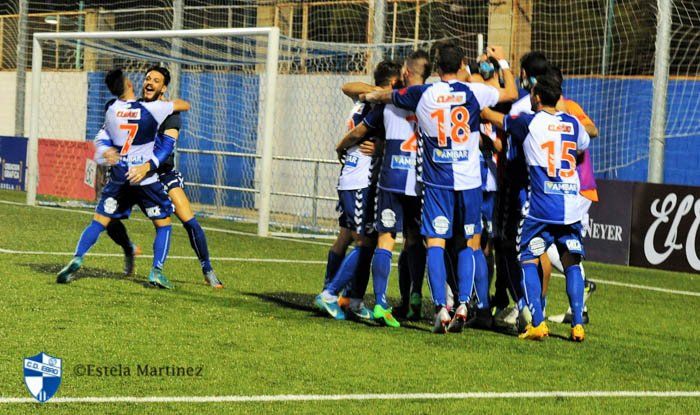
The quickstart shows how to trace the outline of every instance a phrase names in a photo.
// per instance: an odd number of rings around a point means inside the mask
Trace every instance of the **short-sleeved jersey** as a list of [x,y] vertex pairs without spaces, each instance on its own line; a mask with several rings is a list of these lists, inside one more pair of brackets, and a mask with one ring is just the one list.
[[[347,149],[340,175],[338,183],[338,190],[355,190],[364,188],[369,186],[371,181],[373,157],[361,154],[361,152],[358,144]],[[348,131],[359,125],[371,109],[370,105],[357,101],[354,105],[347,122]]]
[[529,181],[528,201],[524,213],[528,217],[541,222],[556,224],[571,224],[581,220],[580,213],[571,207],[576,203],[580,186],[576,166],[577,151],[584,151],[588,147],[590,139],[584,128],[575,117],[561,112],[554,114],[541,111],[534,114],[525,114],[504,117],[504,128],[516,143],[521,145],[528,165]]
[[362,121],[370,128],[380,132],[377,137],[385,139],[384,151],[378,184],[379,188],[391,192],[412,196],[416,196],[416,152],[417,148],[416,117],[413,112],[399,108],[392,104],[376,106]]
[[482,183],[479,158],[479,134],[480,113],[483,108],[496,105],[500,96],[496,88],[482,84],[466,83],[450,80],[427,85],[413,86],[392,93],[393,105],[415,112],[418,120],[419,132],[418,169],[422,182],[426,185],[445,189],[466,190],[480,187]]
[[[118,148],[121,158],[118,164],[111,168],[111,175],[113,181],[120,182],[126,181],[126,173],[130,167],[147,163],[154,155],[153,151],[158,130],[163,121],[173,112],[173,103],[165,101],[144,102],[115,100],[106,109],[104,126],[98,134],[96,141],[109,141],[109,145]],[[157,175],[153,174],[142,181],[140,185],[148,185],[158,180]]]

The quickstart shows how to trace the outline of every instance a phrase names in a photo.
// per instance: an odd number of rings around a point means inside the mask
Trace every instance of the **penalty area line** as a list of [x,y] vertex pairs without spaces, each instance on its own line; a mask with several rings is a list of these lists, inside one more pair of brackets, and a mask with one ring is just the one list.
[[[326,261],[316,260],[304,260],[277,258],[252,258],[230,257],[213,257],[212,261],[233,262],[262,263],[291,264],[314,265],[326,265]],[[660,292],[670,294],[696,297],[700,297],[700,292],[669,289],[665,288],[645,285],[634,284],[598,279],[589,279],[592,281],[601,284],[651,291]],[[0,254],[17,255],[73,256],[73,252],[32,251],[13,250],[0,248]],[[123,254],[113,253],[90,253],[87,257],[123,257]],[[198,260],[195,256],[187,256],[169,255],[167,259],[178,260]],[[565,278],[563,274],[553,273],[552,275],[559,278]],[[140,255],[139,258],[152,258],[152,255]],[[392,267],[397,267],[397,263],[392,263]]]
[[[59,397],[49,400],[48,404],[59,403],[199,403],[244,402],[282,402],[305,401],[357,401],[380,400],[431,400],[454,399],[501,399],[505,398],[514,399],[541,398],[650,398],[700,398],[700,391],[545,391],[539,392],[476,392],[454,393],[409,393],[387,394],[345,394],[323,395],[268,395],[246,396],[172,396],[159,397],[155,396],[147,397],[120,396],[110,397]],[[36,399],[28,398],[0,397],[0,404],[31,403],[36,403]]]

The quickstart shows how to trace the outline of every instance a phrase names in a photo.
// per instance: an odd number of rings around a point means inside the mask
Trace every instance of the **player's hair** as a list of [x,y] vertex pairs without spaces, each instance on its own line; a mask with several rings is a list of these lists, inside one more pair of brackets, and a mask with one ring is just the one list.
[[160,73],[164,78],[164,86],[168,86],[171,79],[171,77],[170,73],[168,69],[159,65],[156,65],[152,66],[146,70],[145,74],[147,74],[152,71],[155,71]]
[[451,42],[442,42],[435,45],[436,63],[437,68],[444,74],[452,74],[458,72],[463,62],[464,62],[465,54],[462,48]]
[[431,72],[430,56],[429,56],[428,52],[419,49],[414,51],[410,54],[406,60],[406,65],[410,68],[412,72],[419,74],[424,81],[430,76]]
[[123,95],[125,90],[125,77],[122,68],[116,68],[108,72],[105,78],[105,83],[109,90],[114,96],[119,97]]
[[563,74],[561,70],[557,65],[551,64],[550,65],[550,66],[546,74],[546,75],[551,76],[557,80],[560,84],[560,85],[563,84],[564,78],[563,79]]
[[545,75],[541,75],[536,78],[536,82],[532,90],[532,93],[540,98],[540,102],[545,106],[555,107],[562,94],[561,84],[557,78],[551,72]]
[[384,60],[378,64],[374,71],[374,77],[375,85],[381,87],[390,86],[392,78],[400,78],[401,74],[401,65],[393,61],[389,60]]
[[525,54],[521,57],[520,64],[521,69],[525,70],[528,77],[536,77],[544,74],[547,70],[549,66],[546,56],[542,52],[538,51],[532,51]]

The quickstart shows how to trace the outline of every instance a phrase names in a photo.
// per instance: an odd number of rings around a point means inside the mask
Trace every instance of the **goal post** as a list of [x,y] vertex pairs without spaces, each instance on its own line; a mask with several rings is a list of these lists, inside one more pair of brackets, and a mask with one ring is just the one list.
[[[107,41],[118,40],[135,41],[151,39],[168,39],[234,37],[265,37],[267,42],[264,64],[265,69],[263,78],[265,94],[262,105],[259,134],[262,143],[259,147],[261,152],[240,155],[260,160],[259,188],[245,189],[240,190],[258,194],[259,199],[257,203],[258,219],[257,233],[262,236],[267,236],[269,231],[272,179],[272,160],[275,112],[275,99],[278,65],[279,41],[279,29],[275,27],[262,27],[258,28],[237,28],[215,29],[137,31],[41,33],[35,33],[33,37],[30,130],[27,155],[27,205],[37,204],[37,191],[39,183],[39,155],[40,119],[42,111],[42,77],[43,57],[42,42],[51,41]],[[156,56],[144,52],[142,58],[146,61],[167,61],[167,56]],[[248,64],[258,65],[261,63],[253,61]],[[139,51],[133,51],[138,58]],[[118,54],[121,50],[117,49],[114,53]]]

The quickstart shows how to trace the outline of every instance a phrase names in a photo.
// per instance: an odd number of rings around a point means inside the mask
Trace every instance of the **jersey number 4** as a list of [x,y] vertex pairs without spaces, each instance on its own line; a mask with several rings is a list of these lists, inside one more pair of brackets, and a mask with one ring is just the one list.
[[414,130],[413,134],[407,139],[403,141],[400,147],[400,150],[406,152],[417,152],[417,134],[415,131],[415,124],[417,121],[417,116],[413,114],[406,117],[406,119],[412,126]]
[[137,124],[132,124],[126,123],[128,124],[120,124],[119,127],[120,130],[126,130],[128,133],[126,141],[122,148],[120,155],[125,155],[127,154],[132,143],[138,131],[139,125]]
[[[576,166],[576,161],[575,154],[577,147],[577,143],[570,141],[562,141],[562,145],[561,162],[567,161],[569,168],[559,168],[559,176],[565,178],[571,177],[574,174]],[[557,177],[557,172],[555,160],[555,145],[554,141],[547,141],[541,145],[541,148],[547,151],[547,173],[549,177]]]
[[446,129],[449,128],[450,132],[449,136],[454,143],[464,143],[468,141],[470,132],[469,121],[470,116],[466,107],[458,106],[451,109],[450,114],[450,123],[446,126],[446,113],[449,109],[438,109],[430,114],[431,118],[436,119],[438,128],[438,145],[441,147],[447,147],[447,138]]

